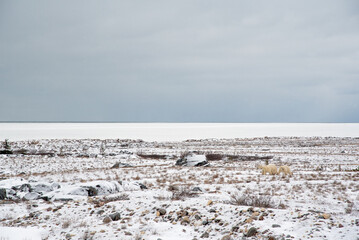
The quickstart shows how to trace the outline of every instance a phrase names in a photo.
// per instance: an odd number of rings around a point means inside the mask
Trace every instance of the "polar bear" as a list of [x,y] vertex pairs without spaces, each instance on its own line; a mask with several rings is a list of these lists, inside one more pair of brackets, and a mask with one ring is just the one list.
[[280,166],[279,169],[278,173],[279,175],[282,171],[284,174],[284,175],[288,175],[292,176],[293,174],[290,169],[289,166],[283,165],[284,166]]
[[268,165],[260,165],[259,168],[262,169],[262,175],[266,175],[266,173],[269,173],[271,175],[276,175],[277,173],[277,168],[274,164],[270,164]]

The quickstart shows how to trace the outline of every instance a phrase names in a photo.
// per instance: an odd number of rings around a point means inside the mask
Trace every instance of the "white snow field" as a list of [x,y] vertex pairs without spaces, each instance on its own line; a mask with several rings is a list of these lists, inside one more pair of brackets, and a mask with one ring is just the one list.
[[[172,240],[217,239],[221,240],[238,239],[333,239],[354,240],[359,238],[359,137],[261,137],[259,138],[203,139],[180,141],[163,141],[159,142],[125,139],[51,139],[15,141],[10,138],[5,149],[5,141],[0,146],[0,239],[135,239]],[[266,163],[289,166],[294,175],[262,175],[258,166]],[[194,161],[209,162],[200,166],[192,166]],[[189,166],[183,166],[179,160],[187,158]],[[48,136],[42,133],[41,138]]]
[[141,139],[147,141],[181,141],[189,139],[230,138],[260,137],[303,136],[309,137],[316,136],[359,137],[359,123],[0,123],[0,139],[20,140],[43,139],[128,139]]

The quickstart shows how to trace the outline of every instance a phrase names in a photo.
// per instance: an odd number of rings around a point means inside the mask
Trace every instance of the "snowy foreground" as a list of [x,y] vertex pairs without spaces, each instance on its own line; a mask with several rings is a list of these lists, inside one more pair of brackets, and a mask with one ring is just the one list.
[[[11,154],[4,152],[0,155],[0,239],[152,239],[156,240],[199,239],[359,239],[359,138],[321,138],[267,137],[265,138],[191,140],[180,142],[146,142],[139,140],[41,140],[9,142]],[[289,165],[294,175],[262,175],[257,166],[266,163],[278,165]]]

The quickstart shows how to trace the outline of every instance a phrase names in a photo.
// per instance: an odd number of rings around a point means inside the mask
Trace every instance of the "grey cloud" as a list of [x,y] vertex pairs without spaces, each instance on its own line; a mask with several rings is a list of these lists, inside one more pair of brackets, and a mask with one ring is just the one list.
[[359,122],[359,105],[358,83],[359,49],[359,9],[357,1],[279,1],[150,1],[104,1],[100,4],[95,1],[2,1],[0,8],[0,31],[4,33],[0,35],[0,106],[2,110],[0,120],[135,121],[266,122]]

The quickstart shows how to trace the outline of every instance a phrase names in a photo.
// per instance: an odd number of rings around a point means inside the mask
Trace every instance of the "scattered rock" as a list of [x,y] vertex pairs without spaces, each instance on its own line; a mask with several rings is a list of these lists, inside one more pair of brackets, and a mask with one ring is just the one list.
[[121,217],[120,213],[116,212],[114,213],[109,215],[109,217],[110,217],[112,221],[117,221],[121,219]]
[[[40,193],[50,192],[54,190],[51,185],[43,184],[37,184],[32,190],[32,191]],[[31,186],[29,190],[30,190],[31,193]]]
[[191,189],[193,190],[191,191],[198,192],[203,192],[203,190],[199,187],[195,187]]
[[125,163],[118,162],[114,164],[111,168],[112,169],[117,168],[132,167],[134,167],[132,165]]
[[227,235],[223,236],[221,240],[232,240],[232,237],[230,235]]
[[144,184],[137,182],[138,186],[139,185],[141,190],[148,189],[147,186],[144,185]]
[[6,189],[2,188],[0,188],[0,200],[2,200],[6,199],[7,196]]
[[251,218],[249,218],[244,221],[247,223],[252,223],[253,221],[253,219]]
[[205,232],[199,237],[204,238],[209,238],[209,233],[207,232]]
[[102,209],[100,210],[98,210],[97,213],[98,215],[102,215],[105,211]]
[[98,194],[98,190],[95,188],[91,186],[89,187],[87,187],[88,196],[97,196]]
[[327,219],[328,219],[332,216],[329,214],[325,213],[321,215],[320,218]]
[[180,159],[177,160],[175,165],[178,166],[209,166],[209,162],[206,160],[206,156],[204,155],[197,155],[193,153],[190,153]]
[[26,194],[25,195],[23,198],[23,199],[28,200],[35,200],[40,198],[41,196],[39,193],[35,192],[30,192]]
[[182,225],[190,223],[189,217],[188,216],[184,216],[186,217],[183,217],[181,223]]
[[27,184],[23,184],[19,187],[19,191],[22,192],[32,192],[33,190],[30,184],[26,183]]
[[251,227],[248,231],[246,235],[246,237],[251,237],[255,235],[256,235],[257,231],[258,230],[254,227]]
[[170,185],[168,188],[169,191],[179,191],[179,187],[174,185]]
[[162,208],[160,208],[159,210],[158,208],[156,215],[158,216],[162,216],[166,214],[166,210]]
[[253,212],[252,217],[255,217],[259,216],[259,212]]
[[238,232],[239,228],[239,227],[237,224],[236,226],[232,226],[232,227],[231,231],[234,232]]
[[108,223],[112,221],[110,217],[108,216],[106,216],[103,220],[104,223]]

